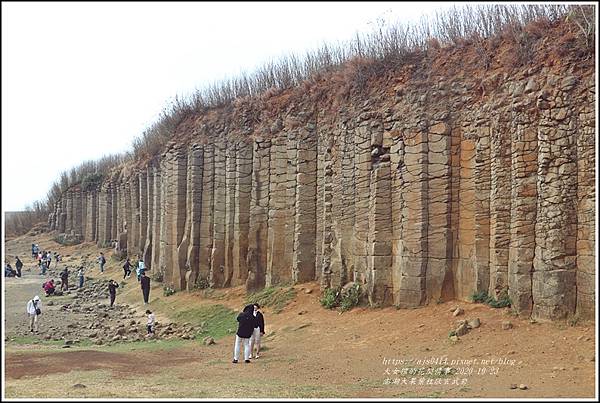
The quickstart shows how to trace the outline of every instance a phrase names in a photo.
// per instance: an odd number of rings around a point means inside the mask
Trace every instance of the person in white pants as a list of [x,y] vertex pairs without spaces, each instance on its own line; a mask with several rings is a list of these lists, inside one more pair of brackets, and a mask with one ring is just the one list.
[[245,363],[250,363],[251,350],[250,349],[250,341],[255,325],[255,318],[253,314],[254,305],[248,305],[244,308],[243,312],[238,315],[237,320],[239,322],[235,342],[233,363],[238,363],[240,352],[240,344],[244,343],[244,355]]
[[34,332],[34,326],[37,334],[39,325],[38,324],[38,317],[41,312],[41,302],[39,296],[36,295],[33,299],[28,301],[26,309],[28,315],[30,332]]
[[[259,354],[261,345],[261,336],[264,335],[264,318],[263,314],[259,311],[260,307],[258,303],[254,303],[253,315],[256,319],[255,328],[254,328],[250,343],[251,358],[259,358]],[[254,357],[251,356],[254,355]]]

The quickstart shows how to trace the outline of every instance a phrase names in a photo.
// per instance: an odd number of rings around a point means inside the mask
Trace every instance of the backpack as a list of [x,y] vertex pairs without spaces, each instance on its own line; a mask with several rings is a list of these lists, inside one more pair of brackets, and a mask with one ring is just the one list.
[[41,313],[41,309],[37,307],[36,301],[32,300],[33,305],[35,309],[36,315],[40,315]]

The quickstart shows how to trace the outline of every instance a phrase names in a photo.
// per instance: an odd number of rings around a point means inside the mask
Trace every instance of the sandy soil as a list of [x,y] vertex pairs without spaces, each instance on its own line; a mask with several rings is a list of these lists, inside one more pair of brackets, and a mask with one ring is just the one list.
[[[494,309],[483,305],[456,301],[409,310],[357,308],[343,314],[322,308],[319,303],[319,289],[316,283],[297,285],[298,296],[278,315],[265,308],[266,332],[261,357],[249,364],[231,364],[234,335],[217,340],[215,345],[205,346],[199,341],[168,342],[163,340],[142,345],[122,343],[109,346],[75,346],[66,350],[61,346],[18,342],[19,323],[24,321],[25,302],[40,286],[42,277],[32,272],[19,279],[5,279],[5,386],[6,397],[216,397],[224,398],[307,397],[351,398],[362,397],[478,397],[493,398],[595,397],[595,323],[536,323],[513,317],[508,309]],[[168,298],[172,308],[197,304],[223,304],[238,311],[243,304],[244,292],[241,288],[222,290],[225,298],[212,300],[197,293],[178,293]],[[84,258],[92,268],[98,250],[95,245],[86,244],[68,247],[56,244],[47,235],[36,238],[40,246],[68,255],[63,264],[74,264]],[[482,325],[454,342],[447,337],[458,319],[471,319],[477,317]],[[25,236],[6,243],[6,253],[12,262],[15,253],[28,257],[32,238]],[[117,296],[118,303],[127,303],[141,310],[139,290],[132,287]],[[108,258],[106,274],[101,275],[91,270],[92,275],[108,279],[122,273],[118,263]],[[151,294],[151,306],[163,296],[156,284]],[[463,307],[465,314],[454,318],[451,310],[455,306]],[[160,320],[169,320],[169,311],[156,311]],[[434,371],[440,367],[453,368],[451,375]],[[513,324],[513,329],[503,330],[501,324],[508,320]],[[52,321],[50,309],[41,327]],[[511,389],[511,384],[526,385],[526,389]],[[31,259],[26,258],[25,267],[33,265]],[[422,371],[414,376],[411,371]]]

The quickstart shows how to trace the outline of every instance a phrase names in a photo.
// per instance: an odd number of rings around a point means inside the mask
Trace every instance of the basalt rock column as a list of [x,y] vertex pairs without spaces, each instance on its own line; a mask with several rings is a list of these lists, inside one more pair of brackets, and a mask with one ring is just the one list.
[[128,184],[128,188],[130,200],[129,208],[130,210],[128,215],[132,219],[128,224],[128,248],[129,254],[135,254],[136,258],[141,257],[141,253],[139,241],[140,229],[140,193],[138,172],[134,172],[129,179]]
[[253,151],[252,188],[251,195],[249,233],[248,240],[249,244],[247,258],[248,276],[246,282],[246,287],[247,291],[252,292],[263,288],[265,284],[265,270],[267,266],[268,215],[269,207],[269,174],[271,141],[257,137],[254,142]]
[[536,318],[557,319],[574,313],[576,305],[577,217],[577,174],[577,148],[575,142],[576,121],[572,115],[572,109],[563,103],[568,97],[558,89],[554,94],[548,93],[548,100],[543,99],[538,103],[541,115],[537,134],[538,146],[537,190],[542,197],[537,199],[537,218],[535,228],[536,246],[533,264],[534,268],[532,281],[533,309],[532,316]]
[[536,176],[537,172],[537,131],[527,113],[522,112],[516,116],[515,127],[511,131],[511,197],[512,209],[511,216],[508,273],[508,280],[509,294],[512,308],[520,314],[529,316],[533,308],[532,293],[532,282],[533,260],[535,248],[535,228],[537,204]]
[[163,207],[162,203],[161,178],[160,162],[155,165],[153,165],[151,169],[153,179],[152,206],[152,227],[151,260],[150,269],[154,272],[159,272],[160,241],[163,222],[161,220]]
[[321,189],[319,189],[323,196],[317,199],[320,203],[318,205],[318,210],[322,212],[318,217],[319,221],[318,223],[319,232],[322,232],[321,243],[321,271],[320,284],[322,289],[341,286],[341,277],[339,271],[341,268],[341,264],[336,265],[334,259],[333,255],[335,243],[333,232],[333,216],[332,211],[333,201],[333,177],[334,173],[333,168],[332,155],[334,140],[331,134],[325,136],[325,152],[322,158],[323,162],[320,170],[323,171]]
[[[187,245],[182,244],[183,240],[186,222],[187,202],[187,151],[180,147],[174,150],[172,155],[171,170],[171,194],[173,210],[172,211],[172,239],[170,239],[171,244],[173,260],[171,264],[172,270],[171,283],[179,290],[186,289],[185,278],[186,273],[187,249]],[[166,278],[170,278],[167,274]]]
[[223,286],[227,287],[231,286],[234,274],[234,261],[233,257],[234,249],[234,228],[236,205],[236,162],[237,146],[234,142],[230,142],[227,147],[226,152],[225,200],[225,208],[224,261],[224,273]]
[[146,233],[144,237],[145,241],[143,249],[143,259],[148,270],[151,270],[152,266],[152,247],[154,219],[154,179],[153,166],[149,165],[146,170],[146,198],[147,214]]
[[106,181],[102,185],[99,192],[98,199],[98,246],[103,247],[109,245],[112,238],[112,191],[110,182]]
[[144,255],[145,249],[147,232],[148,222],[148,190],[147,175],[146,170],[142,170],[138,175],[139,191],[139,202],[138,200],[140,222],[138,228],[138,246],[140,251],[141,257],[144,261],[146,260]]
[[180,250],[187,246],[186,261],[185,265],[186,273],[186,287],[190,291],[196,283],[199,267],[200,228],[202,207],[201,200],[202,202],[203,156],[203,147],[195,143],[188,154],[187,179],[187,200],[186,229],[184,239],[180,246]]
[[218,139],[214,145],[214,196],[213,213],[214,217],[213,228],[213,240],[210,258],[210,265],[209,282],[212,287],[223,287],[225,278],[225,208],[226,202],[225,198],[226,194],[226,145],[223,143],[224,139]]
[[[581,126],[577,132],[577,158],[578,164],[577,195],[578,204],[577,211],[578,232],[577,237],[577,307],[576,313],[584,318],[590,319],[595,317],[595,233],[595,188],[596,178],[595,173],[595,113],[593,108],[595,99],[594,79],[592,76],[584,87],[584,94],[578,98],[580,104],[586,105],[580,110],[578,119]],[[565,89],[569,88],[566,84]]]
[[85,238],[86,241],[95,241],[97,228],[97,222],[96,220],[98,212],[97,196],[97,192],[94,190],[87,192],[86,215],[86,222],[85,229],[86,227]]
[[427,245],[428,227],[428,203],[427,196],[428,184],[427,180],[428,170],[427,156],[429,151],[427,141],[428,137],[427,133],[417,127],[412,130],[404,133],[404,164],[401,169],[403,187],[401,191],[404,197],[404,206],[402,226],[402,233],[403,243],[400,251],[401,261],[401,267],[400,280],[398,289],[394,290],[397,294],[397,306],[403,308],[421,306],[426,300]]
[[214,217],[213,213],[214,195],[214,146],[211,144],[204,145],[203,162],[203,167],[201,203],[200,231],[199,252],[199,261],[198,278],[208,285],[211,265],[211,254],[213,246],[213,229]]
[[[480,118],[476,123],[476,128],[477,134],[475,146],[475,167],[474,180],[476,192],[475,193],[475,210],[474,214],[475,218],[475,263],[474,267],[475,279],[474,278],[475,287],[474,292],[487,292],[490,284],[490,205],[491,183],[490,144],[490,129],[488,121]],[[467,292],[456,296],[463,299],[469,298],[471,294],[466,290]],[[483,113],[487,113],[484,107]]]
[[[440,122],[429,127],[428,140],[428,155],[427,159],[428,165],[428,202],[427,225],[427,255],[428,259],[426,288],[429,301],[440,301],[442,294],[442,287],[451,287],[451,277],[452,241],[450,229],[451,209],[451,191],[450,172],[451,164],[450,151],[451,143],[451,127],[446,122]],[[446,290],[445,294],[450,293]]]
[[306,132],[298,139],[297,166],[295,197],[295,221],[293,262],[292,281],[295,283],[312,281],[315,277],[316,216],[316,175],[317,143],[315,137],[312,133]]
[[288,221],[290,219],[287,190],[288,180],[288,166],[296,162],[288,160],[287,139],[286,134],[280,134],[271,141],[269,204],[268,219],[268,242],[266,276],[266,287],[291,281],[292,274],[290,269],[292,266],[293,244],[289,242]]
[[236,156],[236,182],[235,193],[236,207],[234,219],[234,228],[233,235],[234,239],[233,250],[233,267],[234,269],[232,283],[233,286],[245,284],[247,278],[248,272],[247,262],[250,215],[250,207],[252,187],[252,145],[245,142],[241,142],[237,144],[238,150]]

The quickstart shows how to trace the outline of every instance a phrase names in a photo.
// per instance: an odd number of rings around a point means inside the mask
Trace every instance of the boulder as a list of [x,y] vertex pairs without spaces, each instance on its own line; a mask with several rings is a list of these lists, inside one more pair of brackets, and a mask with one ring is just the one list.
[[501,326],[503,330],[508,330],[512,328],[513,326],[511,322],[509,321],[503,321]]
[[479,318],[476,318],[471,320],[467,323],[470,328],[473,329],[480,327],[480,325],[481,323]]
[[203,339],[203,344],[206,345],[210,345],[215,344],[215,342],[213,338],[209,336],[208,336]]
[[456,317],[463,314],[464,312],[465,311],[461,308],[455,308],[457,309],[453,312],[453,316]]

